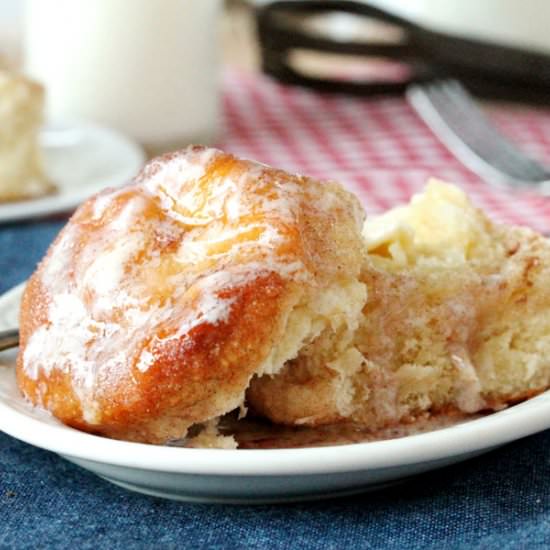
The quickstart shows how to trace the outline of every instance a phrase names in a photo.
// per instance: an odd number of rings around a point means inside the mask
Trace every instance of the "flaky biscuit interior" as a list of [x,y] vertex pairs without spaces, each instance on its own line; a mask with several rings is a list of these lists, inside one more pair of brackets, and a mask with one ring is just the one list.
[[[546,239],[527,229],[502,226],[489,221],[458,188],[434,180],[407,205],[366,221],[363,232],[368,252],[360,278],[369,291],[357,331],[336,337],[327,333],[308,345],[275,376],[254,379],[248,393],[249,401],[257,411],[279,423],[316,426],[339,421],[353,421],[374,429],[415,419],[428,414],[471,413],[484,410],[496,410],[545,390],[550,385],[550,245]],[[350,351],[344,356],[333,353],[345,341],[351,342]]]

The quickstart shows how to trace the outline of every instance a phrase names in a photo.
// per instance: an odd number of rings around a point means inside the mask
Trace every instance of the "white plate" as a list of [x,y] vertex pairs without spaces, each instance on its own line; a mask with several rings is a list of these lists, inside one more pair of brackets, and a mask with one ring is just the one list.
[[48,127],[43,130],[40,137],[44,153],[45,169],[49,177],[58,189],[55,194],[34,199],[0,204],[0,223],[63,212],[73,209],[90,196],[106,187],[121,185],[133,177],[144,163],[145,155],[140,147],[123,135],[111,129],[87,124],[69,127]]
[[[374,489],[426,471],[461,461],[512,441],[550,427],[550,391],[521,404],[488,416],[432,432],[391,440],[349,445],[299,449],[247,450],[192,449],[157,446],[117,441],[90,435],[64,426],[49,416],[28,406],[20,396],[16,388],[13,368],[0,366],[0,430],[30,444],[52,451],[114,483],[143,493],[181,500],[216,502],[249,503],[313,499]],[[0,330],[15,326],[22,289],[20,285],[0,298]],[[1,363],[13,364],[15,353],[3,353]]]

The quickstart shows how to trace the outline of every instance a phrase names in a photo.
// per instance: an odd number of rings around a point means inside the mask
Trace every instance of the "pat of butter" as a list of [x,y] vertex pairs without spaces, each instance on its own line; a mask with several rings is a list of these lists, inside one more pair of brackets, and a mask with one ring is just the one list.
[[369,252],[387,257],[399,264],[415,263],[419,258],[428,256],[443,259],[450,262],[463,261],[468,258],[473,248],[480,244],[486,232],[484,219],[473,206],[463,192],[457,187],[431,179],[422,194],[415,195],[407,206],[397,207],[382,215],[366,221],[362,230]]

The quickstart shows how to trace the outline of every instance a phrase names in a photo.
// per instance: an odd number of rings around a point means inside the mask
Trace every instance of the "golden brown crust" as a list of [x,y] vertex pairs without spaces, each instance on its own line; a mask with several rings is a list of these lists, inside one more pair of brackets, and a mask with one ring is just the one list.
[[21,344],[17,369],[18,384],[30,402],[45,407],[65,423],[84,430],[117,438],[157,443],[182,436],[190,425],[215,417],[241,405],[247,385],[280,340],[292,309],[331,285],[357,277],[361,265],[360,210],[356,201],[338,186],[288,174],[216,151],[196,147],[152,161],[129,187],[104,192],[81,206],[61,233],[27,285],[20,312]]
[[365,239],[360,236],[362,214],[357,202],[337,185],[295,176],[209,149],[194,147],[152,161],[129,186],[101,193],[80,206],[28,283],[21,306],[21,345],[17,369],[19,387],[32,403],[43,406],[70,426],[111,437],[155,443],[181,437],[192,424],[209,422],[200,444],[217,436],[214,419],[246,403],[256,412],[280,424],[315,427],[343,423],[375,429],[400,426],[418,420],[495,410],[542,392],[550,385],[550,246],[547,240],[526,229],[497,226],[478,212],[456,188],[434,183],[406,209],[398,209],[367,225]]

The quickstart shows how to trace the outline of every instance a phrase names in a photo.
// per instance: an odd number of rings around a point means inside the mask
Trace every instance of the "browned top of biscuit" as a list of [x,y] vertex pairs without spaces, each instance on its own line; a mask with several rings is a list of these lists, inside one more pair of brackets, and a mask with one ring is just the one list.
[[193,147],[152,161],[133,182],[123,188],[104,191],[81,206],[58,237],[27,286],[21,308],[21,346],[18,361],[18,382],[24,394],[34,403],[44,406],[69,425],[116,437],[154,442],[178,436],[191,424],[212,418],[240,405],[249,381],[280,336],[288,311],[307,293],[317,292],[336,279],[357,276],[362,259],[359,233],[363,215],[357,202],[339,186],[289,174],[211,149]]

